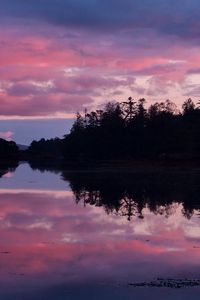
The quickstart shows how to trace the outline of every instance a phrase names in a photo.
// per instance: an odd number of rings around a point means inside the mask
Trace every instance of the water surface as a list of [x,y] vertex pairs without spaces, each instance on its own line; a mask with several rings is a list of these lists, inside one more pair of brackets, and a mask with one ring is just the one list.
[[50,300],[61,299],[162,299],[199,299],[200,287],[175,288],[141,287],[131,287],[128,283],[150,282],[158,278],[187,279],[200,279],[200,223],[199,174],[147,174],[141,174],[89,173],[81,172],[33,170],[28,164],[20,164],[18,168],[3,170],[0,180],[0,299],[46,299]]

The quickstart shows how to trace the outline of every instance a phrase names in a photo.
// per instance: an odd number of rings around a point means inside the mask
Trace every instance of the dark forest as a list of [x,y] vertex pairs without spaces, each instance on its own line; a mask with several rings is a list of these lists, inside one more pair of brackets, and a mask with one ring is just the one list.
[[192,159],[196,160],[200,158],[200,107],[194,103],[191,99],[186,100],[182,105],[182,109],[180,112],[174,103],[168,100],[164,102],[152,104],[149,108],[145,108],[145,99],[134,101],[131,97],[126,101],[121,103],[117,102],[110,102],[105,105],[104,109],[88,112],[85,110],[84,114],[77,113],[75,121],[71,129],[70,133],[65,135],[63,139],[56,138],[49,140],[42,139],[39,141],[33,141],[28,150],[28,154],[33,157],[42,156],[48,158],[55,157],[73,161],[82,160],[107,160],[130,159]]

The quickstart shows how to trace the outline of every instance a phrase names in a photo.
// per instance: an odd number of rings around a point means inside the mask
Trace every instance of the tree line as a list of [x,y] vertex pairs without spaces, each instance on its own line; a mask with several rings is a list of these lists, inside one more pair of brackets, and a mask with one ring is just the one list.
[[99,109],[89,112],[86,109],[84,113],[77,113],[75,121],[71,129],[70,133],[65,135],[62,139],[57,138],[49,140],[32,141],[28,151],[32,155],[56,156],[64,158],[66,160],[77,160],[88,159],[95,160],[134,159],[181,158],[185,159],[189,158],[200,159],[200,109],[199,102],[196,106],[190,98],[183,103],[181,112],[178,110],[175,104],[169,100],[160,103],[156,102],[146,109],[146,99],[141,99],[135,101],[130,97],[127,101],[121,102],[110,102],[105,105],[104,109]]
[[11,141],[7,141],[1,138],[0,139],[0,157],[1,163],[4,160],[9,159],[14,160],[18,159],[19,154],[19,150],[18,147],[15,142]]

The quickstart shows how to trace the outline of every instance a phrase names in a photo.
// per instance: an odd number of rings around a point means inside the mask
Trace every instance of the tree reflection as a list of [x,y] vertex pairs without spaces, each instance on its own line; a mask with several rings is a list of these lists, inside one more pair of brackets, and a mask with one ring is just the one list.
[[162,215],[168,217],[174,214],[177,207],[176,208],[175,202],[183,205],[182,213],[187,219],[191,218],[195,210],[200,210],[200,199],[199,174],[191,174],[186,176],[185,174],[162,174],[158,173],[154,174],[122,174],[80,173],[63,172],[62,175],[63,179],[69,181],[77,203],[81,202],[85,205],[103,206],[107,214],[114,214],[126,217],[129,222],[132,218],[137,217],[143,219],[144,217],[144,209],[147,208],[155,214]]
[[200,210],[200,173],[190,170],[185,172],[176,170],[172,171],[168,171],[136,172],[123,173],[110,171],[108,172],[95,171],[75,169],[72,171],[65,171],[61,170],[59,165],[56,169],[52,166],[48,167],[43,164],[41,166],[36,162],[30,166],[34,169],[38,169],[44,172],[45,170],[62,174],[62,179],[69,182],[72,190],[74,194],[76,203],[82,203],[85,205],[91,205],[99,207],[103,207],[106,213],[126,217],[129,221],[135,217],[144,219],[144,209],[146,208],[155,214],[161,215],[168,217],[175,213],[177,203],[182,205],[182,215],[189,219],[193,216],[195,210]]

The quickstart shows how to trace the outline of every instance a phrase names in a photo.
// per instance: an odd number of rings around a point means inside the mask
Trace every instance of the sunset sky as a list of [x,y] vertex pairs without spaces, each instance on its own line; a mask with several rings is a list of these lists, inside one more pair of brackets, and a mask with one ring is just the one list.
[[169,98],[179,106],[185,100],[190,97],[195,101],[199,100],[200,84],[200,7],[199,0],[67,0],[0,0],[0,137],[15,140],[19,143],[29,143],[33,138],[61,136],[70,128],[74,114],[85,107],[95,108],[107,101],[116,100],[121,101],[131,96],[137,99],[145,96],[148,104],[158,101],[162,101]]

